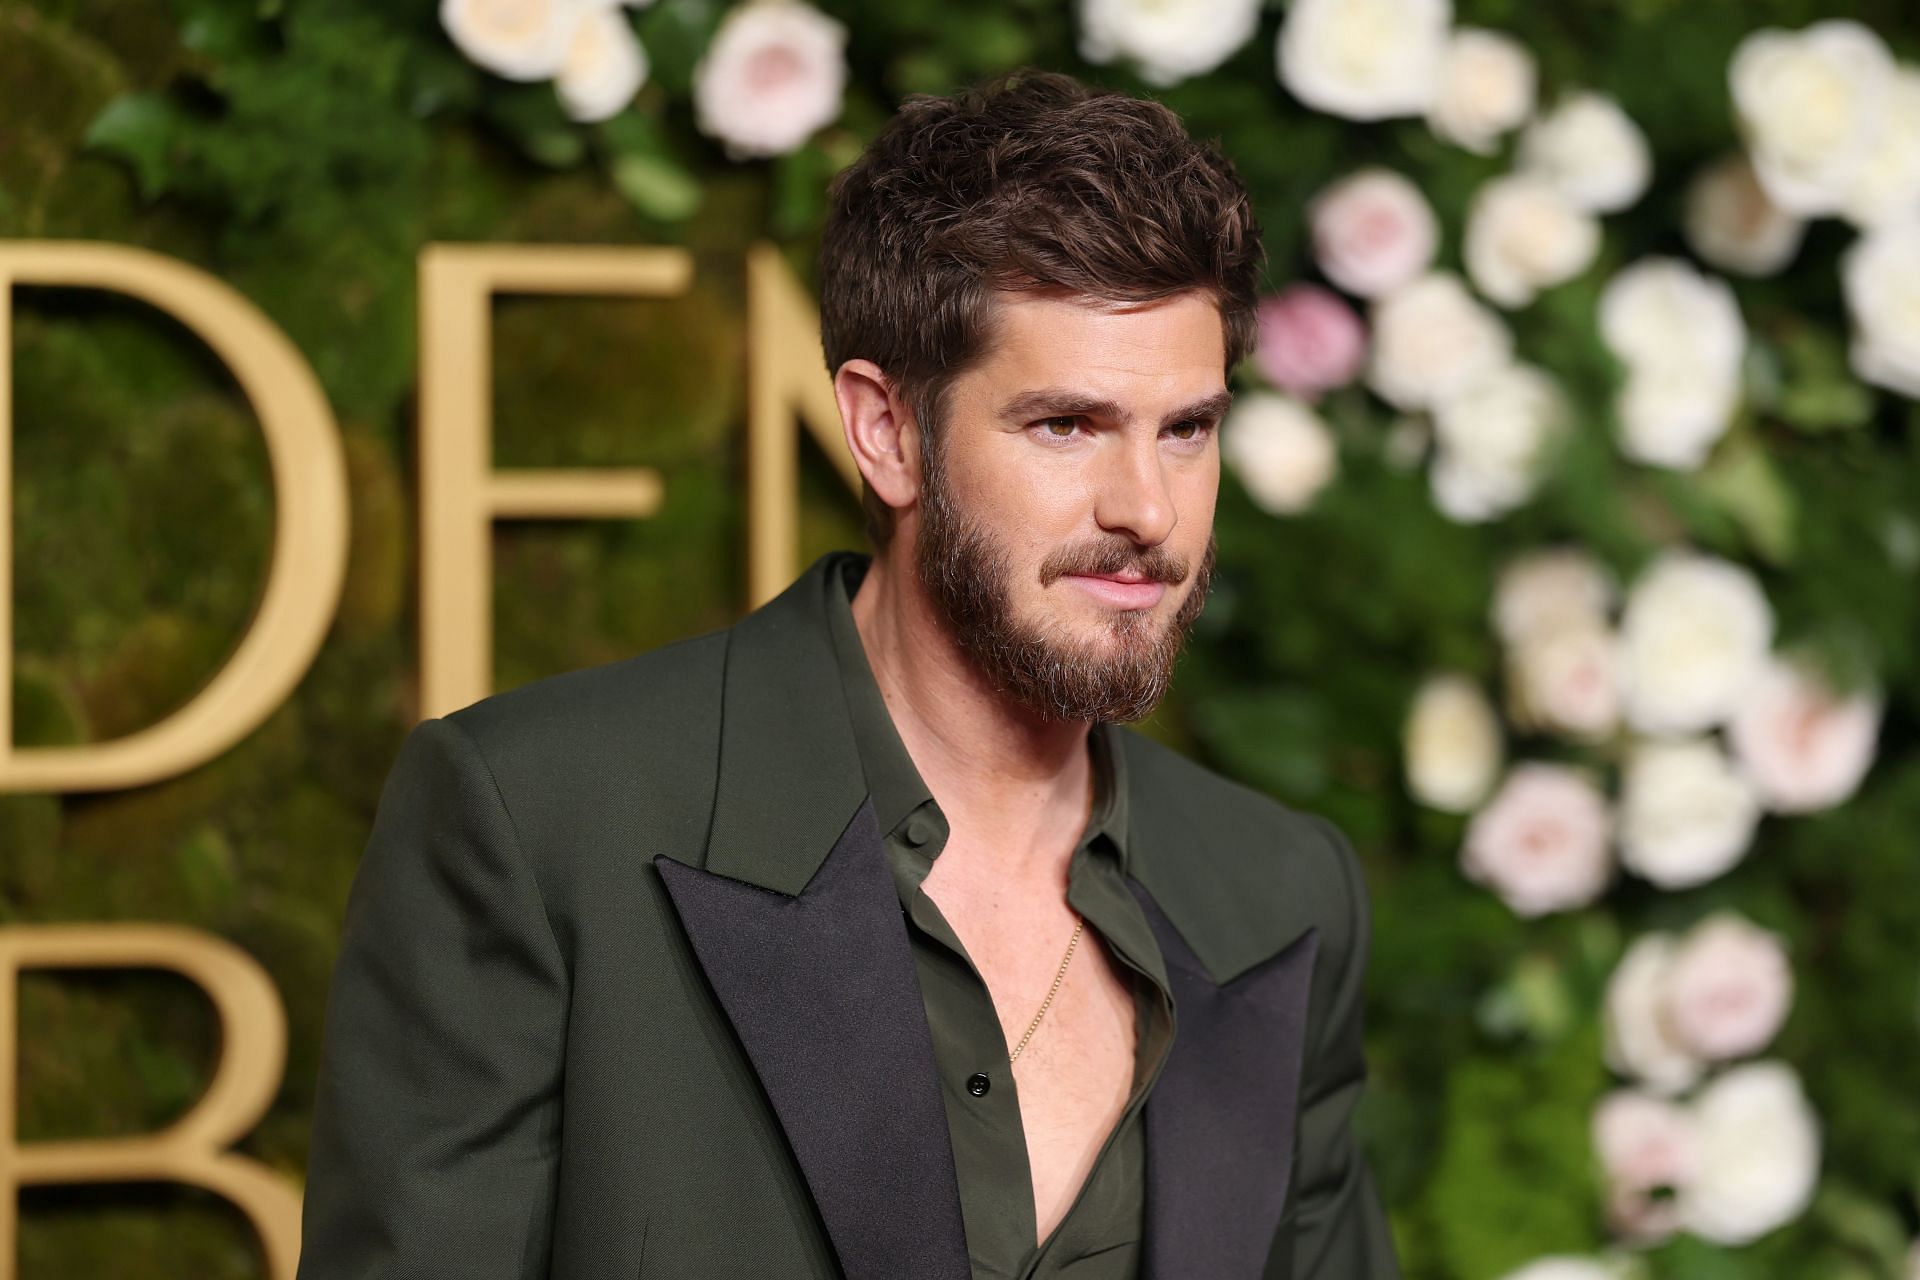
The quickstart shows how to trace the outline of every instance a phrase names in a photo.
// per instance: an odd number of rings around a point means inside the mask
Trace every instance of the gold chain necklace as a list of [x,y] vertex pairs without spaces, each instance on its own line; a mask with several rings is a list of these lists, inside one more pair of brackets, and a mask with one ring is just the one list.
[[1049,993],[1018,1044],[1009,1056],[1009,1063],[1017,1059],[1036,1029],[1060,987],[1084,924],[1084,917],[1079,917],[1064,956]]

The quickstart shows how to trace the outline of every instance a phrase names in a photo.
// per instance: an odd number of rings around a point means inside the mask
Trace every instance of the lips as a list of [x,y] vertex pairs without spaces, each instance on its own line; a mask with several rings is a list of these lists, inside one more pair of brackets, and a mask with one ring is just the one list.
[[1150,609],[1164,596],[1166,584],[1135,574],[1067,574],[1062,578],[1104,604],[1124,610]]

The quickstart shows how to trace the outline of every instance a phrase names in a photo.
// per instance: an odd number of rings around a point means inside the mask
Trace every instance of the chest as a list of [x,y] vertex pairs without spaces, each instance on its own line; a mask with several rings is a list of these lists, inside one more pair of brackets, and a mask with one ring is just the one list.
[[1077,916],[1056,898],[1043,911],[980,900],[951,885],[942,891],[929,877],[927,890],[964,946],[988,989],[1010,1053],[1027,1037],[1012,1065],[1032,1180],[1038,1241],[1044,1240],[1069,1210],[1127,1104],[1134,1082],[1137,1010],[1132,970],[1114,955],[1090,921],[1082,928],[1063,973],[1061,965]]

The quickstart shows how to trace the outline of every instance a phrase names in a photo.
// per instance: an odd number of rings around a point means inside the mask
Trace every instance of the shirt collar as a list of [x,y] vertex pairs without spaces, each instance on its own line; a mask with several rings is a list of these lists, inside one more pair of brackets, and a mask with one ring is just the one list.
[[[851,600],[871,562],[870,557],[848,557],[837,572],[830,573],[827,594],[829,628],[856,745],[880,830],[890,834],[922,805],[936,804],[898,734],[875,679],[851,611]],[[1095,800],[1081,844],[1104,837],[1116,855],[1123,873],[1127,868],[1127,786],[1125,753],[1117,740],[1118,728],[1108,723],[1094,723],[1088,736],[1095,781]]]

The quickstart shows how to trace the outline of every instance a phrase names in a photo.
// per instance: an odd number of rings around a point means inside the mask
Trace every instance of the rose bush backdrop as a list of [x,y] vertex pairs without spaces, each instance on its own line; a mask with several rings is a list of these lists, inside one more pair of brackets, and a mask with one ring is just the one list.
[[[263,960],[288,999],[292,1041],[282,1096],[246,1149],[296,1177],[303,1164],[321,1015],[342,905],[387,764],[409,723],[414,255],[429,240],[677,243],[696,253],[696,289],[671,303],[507,298],[495,306],[497,460],[503,465],[654,464],[668,479],[660,517],[626,525],[503,525],[497,534],[500,685],[611,658],[729,621],[740,596],[741,251],[768,237],[809,277],[826,184],[898,102],[1032,62],[1160,97],[1231,155],[1254,194],[1272,262],[1260,338],[1225,430],[1219,588],[1155,733],[1276,797],[1335,817],[1363,850],[1376,907],[1365,1134],[1411,1277],[1901,1277],[1920,1221],[1920,855],[1920,665],[1920,70],[1902,3],[1799,0],[1292,0],[753,1],[16,0],[0,7],[0,57],[11,96],[0,148],[0,227],[8,237],[89,237],[146,245],[207,267],[260,303],[312,360],[343,423],[355,488],[352,568],[340,618],[297,696],[245,744],[189,776],[127,793],[0,797],[0,920],[174,919],[224,933]],[[158,719],[213,673],[251,608],[270,524],[269,489],[248,409],[194,342],[153,312],[98,296],[24,291],[15,328],[18,740],[24,745],[104,739]],[[146,1130],[202,1089],[216,1039],[208,1010],[177,980],[32,974],[22,984],[22,1139]],[[21,1274],[102,1274],[147,1240],[155,1274],[248,1275],[258,1268],[237,1216],[183,1189],[79,1189],[25,1194]],[[805,509],[807,550],[859,544],[857,506],[811,458]]]

